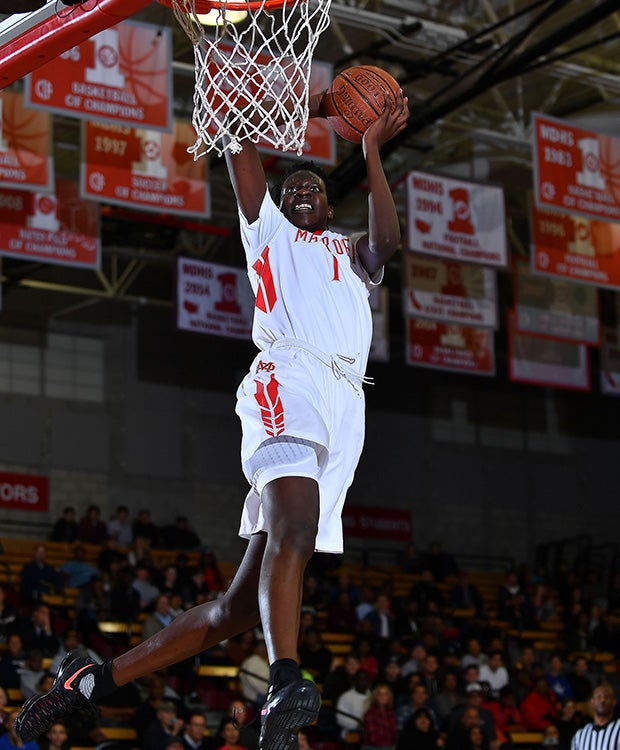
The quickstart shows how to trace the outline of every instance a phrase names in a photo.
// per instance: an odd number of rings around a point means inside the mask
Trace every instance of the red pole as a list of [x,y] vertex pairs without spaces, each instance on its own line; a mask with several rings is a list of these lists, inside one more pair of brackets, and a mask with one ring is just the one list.
[[150,4],[152,0],[88,0],[84,3],[70,8],[57,3],[58,13],[30,28],[0,48],[0,88],[3,88],[89,38],[131,16]]

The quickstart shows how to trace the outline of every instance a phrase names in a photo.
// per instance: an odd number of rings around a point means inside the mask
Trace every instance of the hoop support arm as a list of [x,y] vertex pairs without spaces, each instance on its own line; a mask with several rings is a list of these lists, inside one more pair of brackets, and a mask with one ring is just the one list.
[[94,3],[87,0],[86,4],[74,6],[73,10],[66,10],[65,17],[55,14],[22,33],[0,48],[0,89],[5,87],[94,35],[133,15],[150,4],[152,0],[98,0]]

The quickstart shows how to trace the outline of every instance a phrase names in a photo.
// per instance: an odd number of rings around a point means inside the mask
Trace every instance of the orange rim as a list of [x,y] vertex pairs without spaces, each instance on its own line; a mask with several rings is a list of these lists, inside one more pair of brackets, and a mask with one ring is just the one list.
[[[287,4],[288,0],[265,0],[264,4],[261,0],[228,0],[221,2],[218,0],[194,0],[195,8],[197,13],[205,14],[213,10],[217,10],[221,8],[234,11],[243,11],[247,10],[254,11],[263,8],[268,9],[281,7]],[[158,0],[161,4],[171,8],[173,5],[173,0]],[[191,0],[185,0],[186,3]]]

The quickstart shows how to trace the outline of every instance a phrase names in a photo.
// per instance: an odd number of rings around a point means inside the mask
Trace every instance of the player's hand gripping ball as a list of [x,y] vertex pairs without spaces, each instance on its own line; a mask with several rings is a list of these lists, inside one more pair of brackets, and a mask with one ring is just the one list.
[[366,130],[383,112],[389,99],[393,111],[401,87],[390,74],[378,67],[369,65],[358,65],[344,70],[336,76],[322,98],[321,105],[322,111],[337,134],[346,140],[356,143],[360,143]]

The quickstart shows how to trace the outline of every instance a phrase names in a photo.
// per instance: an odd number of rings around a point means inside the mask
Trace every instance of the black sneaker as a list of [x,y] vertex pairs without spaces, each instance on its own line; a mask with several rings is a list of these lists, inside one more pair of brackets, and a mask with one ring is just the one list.
[[297,743],[296,731],[317,721],[321,702],[318,688],[311,680],[299,679],[287,685],[268,697],[264,706],[261,711],[261,729],[259,743],[259,750],[293,750]]
[[52,723],[68,713],[77,711],[98,712],[95,704],[79,690],[77,686],[83,678],[93,671],[98,665],[90,657],[84,648],[71,651],[62,662],[55,680],[50,690],[46,694],[32,696],[24,704],[14,723],[15,732],[23,742],[35,740],[50,727]]

